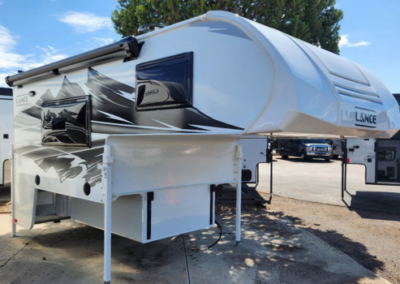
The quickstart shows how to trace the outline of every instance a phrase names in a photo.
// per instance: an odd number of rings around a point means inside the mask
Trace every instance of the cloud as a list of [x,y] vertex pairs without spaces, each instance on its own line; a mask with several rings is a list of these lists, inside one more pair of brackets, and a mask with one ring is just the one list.
[[16,37],[12,36],[8,30],[4,27],[0,25],[0,68],[8,69],[17,67],[19,64],[18,62],[24,61],[24,57],[18,54],[12,52],[13,49],[16,44]]
[[61,60],[67,57],[67,55],[60,52],[51,46],[43,47],[36,46],[41,51],[39,55],[27,54],[19,54],[14,51],[17,41],[18,37],[11,34],[8,29],[1,25],[0,26],[0,86],[6,86],[4,79],[7,75],[16,74],[18,70],[27,70],[39,67],[43,65],[51,63],[55,61]]
[[96,43],[101,46],[102,46],[113,43],[114,41],[113,39],[109,38],[103,38],[93,37],[95,43]]
[[343,35],[340,40],[339,43],[339,47],[345,46],[349,47],[366,46],[371,44],[370,42],[366,41],[361,41],[357,43],[350,43],[348,39],[348,35]]
[[73,27],[76,31],[81,33],[92,32],[105,28],[112,28],[112,23],[110,17],[102,17],[91,13],[69,12],[59,18],[60,21],[69,25]]

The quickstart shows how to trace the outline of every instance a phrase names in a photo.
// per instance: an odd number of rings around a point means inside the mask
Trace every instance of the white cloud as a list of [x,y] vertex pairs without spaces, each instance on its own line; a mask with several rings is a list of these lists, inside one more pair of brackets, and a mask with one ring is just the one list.
[[345,46],[349,47],[366,46],[371,44],[370,42],[366,41],[361,41],[357,43],[350,43],[348,37],[348,35],[343,35],[340,40],[339,43],[339,47]]
[[59,18],[60,21],[67,24],[71,26],[78,32],[84,33],[89,32],[93,32],[105,28],[112,28],[112,23],[110,17],[102,17],[91,13],[69,12],[63,16]]
[[109,38],[103,38],[93,37],[94,41],[101,46],[102,46],[113,43],[114,41],[113,39]]
[[45,47],[41,47],[37,46],[37,48],[41,50],[41,52],[37,57],[32,54],[19,54],[14,51],[17,41],[18,37],[14,36],[10,33],[8,29],[0,25],[0,86],[6,86],[4,78],[9,75],[16,74],[18,70],[27,70],[51,63],[55,61],[61,60],[67,57],[67,55],[60,52],[54,48],[50,46]]
[[23,61],[24,57],[18,54],[12,52],[13,49],[16,44],[16,37],[13,37],[8,30],[4,27],[0,25],[0,68],[4,68],[6,69],[13,68],[18,66],[18,62]]

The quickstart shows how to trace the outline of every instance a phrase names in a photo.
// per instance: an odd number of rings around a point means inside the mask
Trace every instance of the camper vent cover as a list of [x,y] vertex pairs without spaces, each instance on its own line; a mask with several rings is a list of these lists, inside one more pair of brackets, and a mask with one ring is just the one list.
[[366,101],[379,104],[382,104],[382,102],[379,95],[371,92],[368,92],[362,91],[347,87],[337,83],[333,83],[339,95],[349,97],[351,97],[355,99]]

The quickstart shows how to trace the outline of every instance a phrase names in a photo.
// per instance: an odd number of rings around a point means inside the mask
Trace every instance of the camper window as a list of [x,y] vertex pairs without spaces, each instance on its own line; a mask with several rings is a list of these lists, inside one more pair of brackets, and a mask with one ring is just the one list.
[[396,155],[396,149],[394,148],[379,148],[378,151],[378,160],[383,161],[392,161],[395,159]]
[[143,110],[153,110],[163,108],[187,107],[192,106],[193,53],[191,52],[144,63],[137,65],[136,72],[136,107],[138,111]]

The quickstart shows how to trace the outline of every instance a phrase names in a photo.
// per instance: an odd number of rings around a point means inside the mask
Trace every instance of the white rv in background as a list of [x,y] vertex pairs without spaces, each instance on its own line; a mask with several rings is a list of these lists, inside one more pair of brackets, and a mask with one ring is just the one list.
[[[347,139],[347,156],[349,164],[361,164],[365,166],[365,182],[368,184],[393,185],[400,185],[400,132],[397,132],[391,139]],[[393,94],[398,104],[399,110],[400,112],[400,94]]]
[[13,103],[13,92],[11,88],[4,88],[0,87],[0,175],[0,185],[4,185],[10,183],[11,174],[10,169],[10,155],[11,145],[13,141]]
[[365,182],[368,184],[393,185],[400,185],[400,132],[391,139],[347,139],[347,158],[348,164],[360,164],[365,166]]
[[[15,137],[13,156],[14,163],[13,206],[13,236],[17,225],[30,230],[38,222],[70,218],[104,230],[104,281],[109,284],[111,260],[111,232],[144,243],[212,226],[215,222],[215,185],[230,183],[237,186],[236,242],[240,245],[241,172],[243,161],[242,147],[238,144],[241,139],[254,135],[285,137],[391,137],[400,127],[400,115],[394,99],[384,85],[368,70],[344,58],[260,24],[227,12],[212,11],[201,16],[135,37],[127,37],[120,41],[98,49],[6,78],[6,82],[15,89],[14,113]],[[367,121],[359,121],[359,115],[373,117]]]

